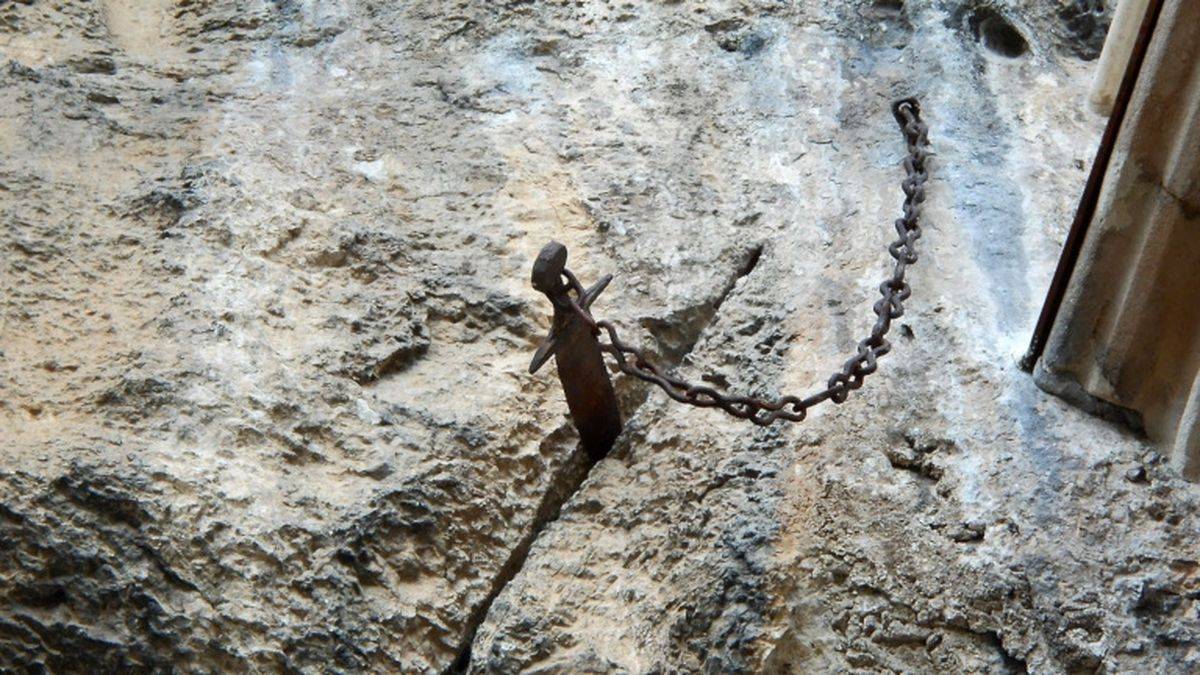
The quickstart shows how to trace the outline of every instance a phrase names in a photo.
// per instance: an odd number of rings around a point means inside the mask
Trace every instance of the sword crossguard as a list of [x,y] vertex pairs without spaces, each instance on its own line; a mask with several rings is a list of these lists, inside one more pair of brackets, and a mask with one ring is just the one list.
[[[582,319],[594,334],[600,332],[589,312],[591,306],[612,280],[612,274],[606,275],[585,290],[577,279],[566,267],[568,256],[567,248],[559,242],[551,241],[544,246],[534,261],[531,277],[532,286],[546,295],[554,308],[554,315],[549,332],[540,345],[531,362],[529,373],[534,373],[553,355],[561,342],[561,335],[566,329],[571,316]],[[576,291],[577,298],[571,298],[570,290]]]

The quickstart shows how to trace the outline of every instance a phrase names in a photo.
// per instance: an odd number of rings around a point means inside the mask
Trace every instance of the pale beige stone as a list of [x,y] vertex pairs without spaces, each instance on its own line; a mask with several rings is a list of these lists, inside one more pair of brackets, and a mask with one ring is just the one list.
[[1040,378],[1046,387],[1136,422],[1165,447],[1177,466],[1191,479],[1200,478],[1200,419],[1197,415],[1197,385],[1200,368],[1200,237],[1195,236],[1200,225],[1200,3],[1173,0],[1166,2],[1127,114],[1080,260],[1042,362]]
[[1139,33],[1149,0],[1119,0],[1097,66],[1089,96],[1089,101],[1095,111],[1106,116],[1111,114],[1117,93],[1124,75],[1135,42]]
[[[115,0],[108,2],[0,2],[0,670],[68,672],[449,672],[459,663],[483,672],[925,672],[1196,671],[1196,564],[1197,492],[1127,433],[1041,392],[1012,364],[1027,335],[1103,121],[1085,106],[1095,34],[1106,14],[1096,3],[930,0],[604,2]],[[551,313],[528,279],[532,256],[552,237],[571,247],[571,268],[585,281],[617,274],[595,309],[694,378],[707,373],[737,389],[765,393],[818,387],[868,329],[898,206],[903,145],[887,104],[910,93],[924,101],[934,152],[926,231],[894,350],[860,393],[799,426],[756,429],[712,411],[685,409],[618,377],[628,429],[615,454],[590,467],[580,459],[553,370],[524,372]],[[1061,15],[1089,18],[1086,41]]]

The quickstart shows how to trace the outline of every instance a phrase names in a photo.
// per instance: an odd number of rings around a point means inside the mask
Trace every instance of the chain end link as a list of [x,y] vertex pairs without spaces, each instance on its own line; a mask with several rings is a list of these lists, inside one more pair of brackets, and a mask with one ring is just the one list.
[[914,97],[906,97],[893,102],[891,108],[894,117],[902,127],[906,125],[908,121],[903,114],[905,108],[908,108],[913,116],[919,116],[921,112],[920,102]]

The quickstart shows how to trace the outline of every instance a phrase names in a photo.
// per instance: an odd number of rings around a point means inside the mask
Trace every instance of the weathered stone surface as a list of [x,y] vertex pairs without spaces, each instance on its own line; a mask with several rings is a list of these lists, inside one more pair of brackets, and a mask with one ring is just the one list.
[[1185,477],[1200,481],[1200,320],[1200,305],[1194,302],[1199,277],[1200,239],[1195,236],[1200,220],[1200,4],[1168,1],[1161,6],[1153,39],[1146,50],[1097,203],[1076,267],[1034,378],[1042,388],[1110,416],[1129,418],[1162,448]]
[[[1183,669],[1196,666],[1196,493],[1124,433],[1042,394],[1014,369],[1101,122],[1082,107],[1090,65],[1076,59],[1057,14],[1033,3],[502,3],[110,2],[0,5],[3,283],[0,371],[0,665],[61,671],[182,669],[441,672],[458,663],[479,672],[881,669]],[[909,92],[925,100],[937,155],[924,256],[912,274],[915,295],[882,370],[856,398],[797,427],[755,429],[620,381],[629,428],[614,454],[587,472],[552,374],[523,372],[550,313],[527,279],[532,256],[552,236],[572,248],[571,268],[586,282],[608,271],[619,275],[595,309],[687,372],[753,392],[794,391],[822,381],[866,330],[897,203],[901,143],[886,105]]]

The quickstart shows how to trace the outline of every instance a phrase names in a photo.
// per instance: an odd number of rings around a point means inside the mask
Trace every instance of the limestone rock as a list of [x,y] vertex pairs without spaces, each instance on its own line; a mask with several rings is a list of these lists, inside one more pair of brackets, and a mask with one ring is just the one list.
[[[955,1],[566,3],[146,2],[0,4],[0,213],[4,251],[0,385],[0,669],[55,671],[625,672],[875,670],[1184,670],[1196,668],[1196,494],[1126,433],[1043,395],[1012,364],[1029,329],[1102,122],[1082,105],[1091,65],[1075,56],[1088,39],[1041,3]],[[756,393],[802,390],[824,380],[865,332],[897,208],[902,144],[887,104],[910,93],[923,99],[937,156],[912,301],[879,372],[853,399],[798,426],[756,429],[620,380],[628,427],[614,454],[589,468],[575,444],[552,368],[532,378],[524,371],[550,313],[527,279],[532,257],[550,237],[568,244],[579,278],[618,275],[595,309],[688,375]]]

